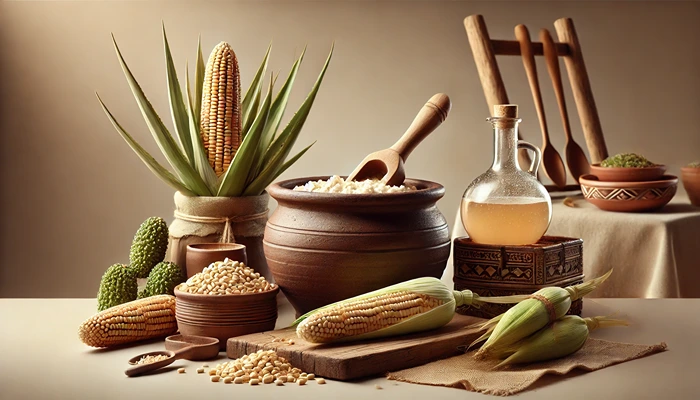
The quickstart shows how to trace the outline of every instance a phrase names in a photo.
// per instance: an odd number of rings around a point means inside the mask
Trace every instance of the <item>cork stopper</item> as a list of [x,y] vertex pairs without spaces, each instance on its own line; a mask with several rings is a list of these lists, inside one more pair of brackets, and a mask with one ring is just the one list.
[[506,118],[518,118],[518,106],[515,104],[497,104],[493,106],[493,117]]

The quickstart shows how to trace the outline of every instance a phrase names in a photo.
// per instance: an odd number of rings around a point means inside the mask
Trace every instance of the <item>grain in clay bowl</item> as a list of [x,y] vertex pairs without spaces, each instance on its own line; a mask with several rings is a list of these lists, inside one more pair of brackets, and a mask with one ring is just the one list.
[[213,337],[219,339],[219,349],[224,350],[228,338],[248,334],[273,330],[277,319],[277,296],[280,287],[273,283],[269,290],[253,293],[229,294],[203,294],[191,293],[181,290],[179,285],[173,290],[176,298],[176,316],[179,332],[183,335],[191,335]]
[[359,194],[325,193],[294,191],[294,187],[303,185],[310,181],[329,180],[329,176],[290,179],[275,183],[268,188],[268,193],[279,203],[266,225],[263,243],[267,263],[275,281],[295,309],[298,316],[321,306],[407,280],[424,276],[441,277],[450,254],[450,235],[446,220],[437,207],[437,201],[444,196],[445,190],[441,184],[424,180],[406,179],[404,184],[416,187],[415,191],[391,193]]

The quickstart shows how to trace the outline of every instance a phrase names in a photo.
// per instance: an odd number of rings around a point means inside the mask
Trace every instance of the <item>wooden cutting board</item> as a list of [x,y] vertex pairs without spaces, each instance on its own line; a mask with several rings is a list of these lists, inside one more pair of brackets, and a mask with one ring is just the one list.
[[[459,354],[458,346],[467,345],[480,336],[476,329],[465,329],[469,325],[486,320],[464,315],[456,314],[452,321],[440,329],[411,335],[352,343],[331,344],[311,344],[297,337],[294,327],[230,338],[227,342],[227,357],[234,359],[261,349],[274,350],[292,364],[306,372],[330,379],[347,380],[382,374],[424,364],[436,360]],[[283,342],[272,342],[275,338],[294,341],[293,345]]]

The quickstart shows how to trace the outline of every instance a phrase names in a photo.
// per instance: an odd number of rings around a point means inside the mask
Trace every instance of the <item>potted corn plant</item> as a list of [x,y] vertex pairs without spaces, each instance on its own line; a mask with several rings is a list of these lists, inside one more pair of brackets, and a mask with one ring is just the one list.
[[174,220],[170,227],[169,260],[186,269],[185,251],[188,244],[219,241],[226,243],[234,241],[246,245],[250,265],[270,279],[262,248],[262,239],[267,218],[269,197],[265,188],[303,155],[314,143],[288,159],[291,150],[307,118],[332,56],[333,47],[315,83],[302,105],[281,130],[281,123],[304,52],[296,60],[280,90],[273,96],[276,77],[271,76],[266,83],[266,72],[270,51],[269,47],[247,91],[242,97],[238,60],[229,43],[222,42],[214,48],[205,67],[200,41],[198,46],[193,86],[187,68],[184,92],[180,85],[164,27],[163,36],[169,101],[175,134],[171,134],[144,93],[127,65],[113,35],[112,40],[122,69],[151,134],[172,170],[163,166],[141,146],[118,122],[98,95],[101,106],[116,130],[151,171],[163,181],[176,190]]

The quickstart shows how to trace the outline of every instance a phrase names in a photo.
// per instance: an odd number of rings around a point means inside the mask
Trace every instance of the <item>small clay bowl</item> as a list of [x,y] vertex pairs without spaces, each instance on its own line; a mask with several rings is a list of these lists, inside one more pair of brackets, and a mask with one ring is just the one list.
[[197,273],[201,272],[205,268],[211,264],[218,261],[222,261],[227,258],[234,261],[238,261],[248,265],[246,246],[235,243],[200,243],[198,244],[191,244],[187,246],[186,253],[186,260],[187,276],[190,277]]
[[678,178],[671,175],[664,175],[660,180],[643,182],[610,182],[600,181],[595,175],[583,175],[579,180],[584,197],[589,202],[602,210],[624,212],[639,212],[657,210],[666,205],[675,195],[677,188]]
[[224,351],[228,338],[258,332],[273,330],[277,319],[277,295],[280,289],[276,285],[274,289],[265,292],[230,295],[219,295],[193,294],[180,291],[176,288],[174,292],[176,299],[176,319],[178,324],[179,332],[184,335],[192,335],[212,337],[219,339],[219,348]]
[[692,205],[700,207],[700,168],[686,167],[681,167],[681,178],[685,189]]
[[601,167],[599,163],[596,163],[591,165],[590,173],[598,178],[599,181],[612,182],[624,182],[655,181],[661,179],[661,178],[666,170],[666,165],[657,165],[650,167],[631,168],[615,167]]

